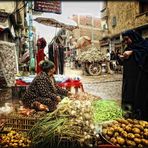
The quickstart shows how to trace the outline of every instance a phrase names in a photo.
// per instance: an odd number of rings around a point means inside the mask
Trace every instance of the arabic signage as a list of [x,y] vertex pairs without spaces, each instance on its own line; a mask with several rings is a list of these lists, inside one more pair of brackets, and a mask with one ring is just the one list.
[[61,14],[61,1],[55,1],[57,0],[52,1],[42,0],[37,0],[35,1],[34,2],[34,10],[37,11],[44,12],[48,12],[52,13]]

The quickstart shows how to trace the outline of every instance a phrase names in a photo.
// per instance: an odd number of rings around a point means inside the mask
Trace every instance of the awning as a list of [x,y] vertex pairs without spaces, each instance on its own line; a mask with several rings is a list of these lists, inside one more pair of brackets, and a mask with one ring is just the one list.
[[50,26],[58,28],[62,28],[66,29],[71,30],[78,28],[77,23],[74,21],[70,19],[66,19],[62,18],[58,17],[60,18],[45,17],[47,18],[43,17],[38,17],[33,20],[39,23],[43,24],[47,26]]

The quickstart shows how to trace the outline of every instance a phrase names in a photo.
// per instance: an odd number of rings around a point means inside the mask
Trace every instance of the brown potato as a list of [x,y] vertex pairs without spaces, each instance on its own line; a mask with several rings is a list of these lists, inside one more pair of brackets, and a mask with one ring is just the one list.
[[132,126],[134,127],[132,128],[137,128],[141,130],[143,130],[143,127],[141,125],[137,124],[136,124]]
[[140,122],[138,120],[134,119],[133,120],[133,124],[138,124]]
[[134,128],[132,129],[133,133],[138,134],[140,134],[140,129],[138,128]]
[[107,133],[107,129],[103,129],[102,132],[103,135],[106,135]]
[[143,130],[145,131],[143,132],[148,133],[148,129],[147,128]]
[[132,130],[130,126],[127,125],[125,128],[125,129],[127,132],[131,132],[131,130]]
[[130,123],[133,123],[133,120],[132,119],[128,119],[126,120]]
[[137,138],[141,138],[141,135],[139,134],[135,134],[136,139]]
[[121,126],[124,130],[126,126],[127,125],[123,123],[122,125],[121,123]]
[[121,134],[122,136],[126,138],[127,136],[127,132],[126,131],[122,131]]
[[123,138],[119,136],[118,138],[117,136],[117,143],[121,145],[123,145],[125,142],[124,138]]
[[136,143],[134,141],[130,140],[126,140],[127,145],[130,146],[135,147],[136,145]]
[[138,144],[138,148],[143,148],[143,145],[142,144]]
[[141,140],[144,145],[147,146],[148,146],[148,140],[147,139],[143,139]]
[[141,142],[141,139],[139,138],[134,138],[134,141],[138,144],[142,143]]
[[119,135],[118,131],[117,133],[116,131],[114,134],[114,137],[118,137]]
[[113,137],[110,139],[110,141],[111,143],[116,144],[117,143],[117,139]]
[[127,136],[129,139],[134,139],[135,137],[136,136],[132,133],[128,133]]
[[107,131],[107,135],[111,137],[113,134],[113,132],[109,130]]

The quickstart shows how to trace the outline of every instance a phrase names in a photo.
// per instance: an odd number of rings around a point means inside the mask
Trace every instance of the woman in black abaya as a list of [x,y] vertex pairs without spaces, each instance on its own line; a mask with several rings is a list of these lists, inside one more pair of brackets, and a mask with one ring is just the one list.
[[147,41],[140,36],[139,34],[132,30],[130,30],[123,33],[122,34],[123,40],[124,42],[127,46],[122,56],[120,57],[124,59],[123,64],[124,70],[123,75],[123,79],[122,98],[122,106],[125,107],[126,105],[130,105],[132,107],[134,115],[135,114],[136,115],[135,118],[143,119],[144,120],[148,120],[147,114],[146,113],[147,109],[146,108],[148,105],[148,41]]

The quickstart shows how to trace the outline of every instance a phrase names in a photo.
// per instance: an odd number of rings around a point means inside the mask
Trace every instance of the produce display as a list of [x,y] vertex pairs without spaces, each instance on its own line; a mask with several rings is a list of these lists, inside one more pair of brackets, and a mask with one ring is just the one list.
[[32,138],[33,145],[34,144],[39,144],[43,147],[48,144],[51,146],[52,143],[56,148],[56,143],[53,141],[58,137],[60,138],[59,143],[64,139],[71,141],[75,141],[80,145],[78,146],[83,146],[94,147],[94,145],[97,145],[96,141],[99,141],[99,135],[95,130],[95,126],[92,117],[93,112],[92,114],[91,102],[89,101],[69,100],[71,99],[65,98],[59,103],[59,104],[58,108],[53,112],[52,113],[48,113],[46,117],[45,117],[34,126],[31,130],[29,134]]
[[148,147],[148,122],[134,119],[118,119],[117,121],[111,122],[113,123],[103,125],[102,135],[106,138],[105,139],[114,145],[124,147],[144,147],[144,148]]
[[101,99],[101,98],[93,95],[85,92],[82,92],[78,94],[74,94],[70,96],[70,99],[75,100],[91,100],[89,101],[97,100]]
[[104,61],[106,57],[104,53],[103,53],[98,49],[95,47],[90,47],[90,48],[86,50],[88,51],[85,51],[78,55],[77,59],[82,62],[91,62]]
[[3,134],[0,138],[0,145],[5,148],[21,148],[19,147],[25,148],[29,148],[31,144],[31,140],[27,137],[26,137],[22,134],[19,133],[15,131],[10,131],[9,133],[5,134]]
[[110,121],[114,120],[118,118],[122,118],[123,112],[121,108],[115,101],[111,100],[96,100],[98,101],[94,101],[92,105],[93,105],[93,112],[94,122],[97,123],[101,123],[105,121]]

